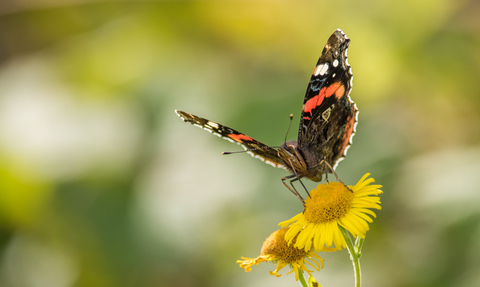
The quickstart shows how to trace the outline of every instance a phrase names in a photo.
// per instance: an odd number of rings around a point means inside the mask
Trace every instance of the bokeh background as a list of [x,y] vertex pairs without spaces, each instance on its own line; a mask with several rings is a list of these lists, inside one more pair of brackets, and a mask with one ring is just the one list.
[[[270,167],[245,154],[222,156],[221,152],[242,149],[181,121],[173,109],[185,110],[232,127],[275,147],[283,143],[291,112],[295,117],[289,138],[295,139],[303,98],[309,77],[328,37],[336,28],[342,28],[351,40],[348,56],[354,74],[352,96],[360,110],[357,132],[346,159],[338,165],[337,172],[346,183],[353,184],[368,171],[383,187],[382,206],[366,238],[362,260],[364,286],[480,286],[480,2],[475,0],[337,1],[98,1],[25,0],[0,2],[0,286],[24,287],[121,286],[295,286],[294,275],[269,276],[275,265],[264,263],[247,274],[234,262],[242,256],[257,257],[264,239],[277,228],[277,224],[302,211],[300,203],[279,181],[287,172]],[[353,272],[346,250],[325,256],[325,268],[314,275],[323,286],[353,286]],[[310,189],[316,185],[304,180]]]

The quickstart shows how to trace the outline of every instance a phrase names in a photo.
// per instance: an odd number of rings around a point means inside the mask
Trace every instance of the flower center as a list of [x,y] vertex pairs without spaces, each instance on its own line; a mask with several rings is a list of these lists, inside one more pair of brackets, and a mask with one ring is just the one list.
[[274,255],[278,259],[286,263],[293,263],[303,258],[308,254],[303,249],[299,249],[295,248],[293,244],[288,245],[285,239],[285,234],[289,228],[287,227],[278,230],[271,234],[265,241],[262,247],[261,255]]
[[324,223],[341,218],[344,215],[351,209],[351,205],[354,195],[345,185],[339,182],[333,182],[320,185],[310,193],[311,197],[306,200],[304,215],[306,220],[313,223]]

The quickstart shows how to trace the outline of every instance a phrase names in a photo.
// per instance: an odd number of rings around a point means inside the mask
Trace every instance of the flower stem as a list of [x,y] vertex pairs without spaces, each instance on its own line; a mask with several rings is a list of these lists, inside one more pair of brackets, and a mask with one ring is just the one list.
[[342,233],[346,241],[347,247],[348,250],[351,256],[350,257],[352,261],[355,274],[355,287],[360,287],[361,285],[361,275],[360,264],[359,259],[361,255],[361,248],[363,245],[364,239],[361,239],[357,238],[355,245],[350,235],[347,230],[346,231],[343,227],[339,226]]
[[365,238],[357,237],[355,241],[355,250],[359,259],[361,258],[362,254],[361,255],[361,250],[363,246],[363,244],[365,240]]
[[300,282],[303,287],[309,287],[306,281],[305,280],[304,275],[303,277],[303,272],[300,270],[298,270]]

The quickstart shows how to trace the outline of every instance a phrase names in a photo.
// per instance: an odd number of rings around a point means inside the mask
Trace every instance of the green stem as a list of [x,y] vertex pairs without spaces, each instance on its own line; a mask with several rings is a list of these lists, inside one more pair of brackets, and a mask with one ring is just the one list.
[[355,248],[358,258],[360,259],[362,255],[361,252],[361,250],[363,246],[363,244],[365,240],[365,238],[357,237],[355,241]]
[[303,287],[309,287],[306,281],[305,280],[304,275],[303,277],[303,273],[300,269],[299,271],[298,269],[300,282]]
[[346,241],[347,247],[347,248],[351,256],[350,257],[352,261],[355,274],[355,287],[360,287],[361,285],[361,276],[360,263],[359,261],[361,248],[364,240],[358,240],[357,238],[355,246],[353,241],[350,235],[347,230],[346,231],[343,227],[339,226],[342,233]]

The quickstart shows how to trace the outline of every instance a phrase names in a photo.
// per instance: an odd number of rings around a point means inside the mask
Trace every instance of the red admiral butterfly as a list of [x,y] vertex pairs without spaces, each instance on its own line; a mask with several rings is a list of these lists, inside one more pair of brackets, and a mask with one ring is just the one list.
[[350,41],[339,28],[329,38],[316,65],[306,91],[301,117],[298,136],[298,140],[286,142],[277,150],[233,129],[200,117],[181,111],[175,111],[183,120],[207,130],[223,138],[241,145],[250,154],[275,167],[282,167],[293,174],[282,178],[282,183],[304,203],[303,199],[292,185],[293,190],[284,181],[291,178],[290,183],[305,177],[317,182],[322,180],[323,175],[333,171],[340,160],[345,156],[355,130],[358,111],[355,104],[349,96],[352,86],[352,73],[351,68],[347,61],[347,51]]

